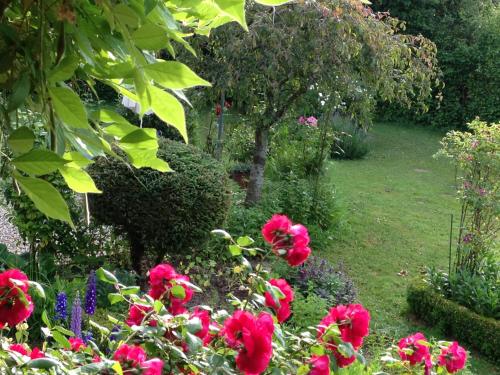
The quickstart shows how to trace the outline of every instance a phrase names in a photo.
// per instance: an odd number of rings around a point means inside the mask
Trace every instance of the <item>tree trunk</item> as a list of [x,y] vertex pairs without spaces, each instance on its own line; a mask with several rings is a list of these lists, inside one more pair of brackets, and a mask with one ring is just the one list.
[[245,203],[246,206],[252,206],[259,202],[261,197],[264,180],[264,171],[267,158],[269,129],[266,127],[257,127],[255,131],[255,146],[253,158],[253,164],[251,170],[246,196]]
[[141,289],[145,290],[147,284],[146,279],[147,268],[145,264],[145,248],[143,243],[141,240],[141,236],[134,233],[129,233],[129,239],[131,255],[131,259],[132,267],[138,276],[138,282]]

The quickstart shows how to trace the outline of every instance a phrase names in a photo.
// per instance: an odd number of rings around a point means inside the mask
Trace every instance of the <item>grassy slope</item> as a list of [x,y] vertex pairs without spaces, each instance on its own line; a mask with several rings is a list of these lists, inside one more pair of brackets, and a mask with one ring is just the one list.
[[[371,311],[373,332],[380,337],[400,337],[416,330],[423,330],[429,335],[440,335],[407,319],[406,313],[406,287],[409,280],[417,275],[424,266],[437,266],[447,269],[450,214],[457,213],[458,205],[454,195],[455,173],[454,168],[444,160],[436,160],[431,157],[437,151],[442,134],[423,128],[385,124],[377,124],[371,134],[371,151],[365,160],[333,162],[328,170],[339,191],[339,195],[346,203],[349,213],[349,228],[331,249],[323,251],[322,255],[335,262],[342,260],[357,283],[360,301]],[[472,372],[480,375],[499,373],[484,361],[474,360]],[[408,276],[397,275],[403,270]]]

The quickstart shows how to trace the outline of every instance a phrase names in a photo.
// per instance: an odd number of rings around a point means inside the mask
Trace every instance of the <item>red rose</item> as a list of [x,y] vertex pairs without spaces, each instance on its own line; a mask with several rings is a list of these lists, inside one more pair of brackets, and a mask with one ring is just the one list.
[[198,337],[203,341],[204,345],[208,344],[212,339],[212,337],[209,333],[210,320],[210,316],[208,311],[197,307],[195,307],[191,316],[193,318],[195,317],[200,319],[201,325],[201,329],[197,332],[194,334]]
[[276,313],[279,322],[281,323],[287,320],[291,314],[290,304],[294,298],[292,289],[288,283],[283,279],[271,279],[270,282],[271,285],[278,287],[285,296],[284,298],[279,299],[279,308],[272,297],[271,293],[267,292],[265,294],[265,302],[267,306],[273,309]]
[[296,247],[307,247],[310,241],[309,235],[306,227],[300,224],[295,224],[290,228],[290,232],[293,238],[293,246]]
[[290,266],[296,266],[300,265],[305,262],[311,253],[311,249],[308,247],[300,247],[296,248],[294,247],[287,252],[286,259]]
[[163,371],[164,364],[163,361],[157,358],[154,358],[149,360],[142,363],[141,366],[142,371],[143,369],[142,375],[162,375]]
[[[181,282],[190,280],[188,276],[177,274],[174,268],[168,264],[160,264],[149,271],[149,280],[151,288],[148,294],[155,299],[161,299],[168,295],[170,304],[168,309],[173,315],[177,315],[186,312],[187,310],[184,305],[192,299],[193,291]],[[178,298],[167,292],[175,285],[180,285],[184,290],[185,298]]]
[[81,339],[77,337],[72,337],[68,339],[70,343],[71,347],[70,346],[71,351],[77,352],[86,348],[86,346],[82,339]]
[[362,305],[358,304],[345,305],[339,305],[330,309],[329,314],[321,321],[319,331],[321,335],[326,331],[326,328],[332,324],[337,324],[341,334],[342,341],[353,344],[352,345],[355,349],[359,349],[363,342],[363,338],[367,336],[369,332],[370,314]]
[[410,365],[415,365],[420,363],[429,361],[430,357],[429,345],[425,337],[422,333],[418,332],[416,334],[403,338],[399,341],[398,346],[401,349],[398,351],[402,360],[410,362]]
[[[134,304],[130,307],[127,321],[126,319],[126,324],[130,326],[134,326],[135,325],[140,326],[144,318],[148,313],[152,311],[152,307],[138,304]],[[151,319],[148,324],[153,327],[157,326],[157,321]]]
[[262,227],[262,234],[266,242],[270,243],[270,244],[279,248],[281,245],[285,245],[283,237],[289,235],[292,224],[289,218],[285,215],[280,215],[276,214]]
[[28,355],[28,351],[24,345],[20,344],[13,344],[9,346],[9,350],[12,351],[16,352],[22,355],[26,356]]
[[24,273],[17,269],[13,269],[0,273],[0,329],[7,325],[13,327],[27,319],[33,311],[34,307],[31,297],[27,294],[29,287],[28,278]]
[[311,366],[311,370],[309,371],[308,375],[329,375],[330,373],[330,360],[328,355],[319,356],[315,356],[313,355],[309,362]]
[[442,349],[441,353],[438,358],[438,362],[440,366],[445,366],[449,373],[455,373],[463,369],[465,365],[467,358],[467,353],[465,349],[458,345],[458,342],[454,341],[449,347]]
[[218,102],[215,107],[215,113],[217,117],[221,115],[222,111],[222,108],[220,104]]
[[265,371],[272,356],[272,337],[274,330],[274,325],[271,315],[262,312],[258,317],[254,317],[251,313],[244,311],[238,310],[234,312],[233,316],[227,319],[224,324],[223,333],[226,338],[227,344],[239,351],[236,360],[236,364],[239,370],[249,375],[260,374]]
[[333,354],[336,360],[337,365],[339,368],[343,368],[348,366],[352,364],[356,359],[355,355],[354,355],[350,357],[346,357],[340,353],[336,348],[334,351],[333,349]]
[[32,359],[45,358],[45,353],[42,351],[37,347],[34,347],[30,354],[30,359]]
[[146,354],[143,348],[137,345],[122,344],[116,351],[114,354],[113,359],[117,361],[130,367],[126,368],[136,368],[140,366],[146,359]]

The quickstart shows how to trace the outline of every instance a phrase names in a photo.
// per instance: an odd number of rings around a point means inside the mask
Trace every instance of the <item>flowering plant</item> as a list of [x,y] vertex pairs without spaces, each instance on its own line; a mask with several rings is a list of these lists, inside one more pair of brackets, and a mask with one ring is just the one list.
[[[49,373],[92,374],[138,374],[149,375],[172,374],[297,374],[321,375],[336,374],[339,368],[350,366],[355,361],[365,362],[361,352],[364,339],[369,333],[370,314],[362,305],[356,304],[334,306],[314,330],[297,333],[290,332],[284,324],[291,314],[290,304],[294,297],[293,290],[285,279],[272,279],[262,264],[252,264],[246,257],[260,254],[264,258],[275,255],[295,266],[302,264],[310,254],[308,231],[303,225],[292,223],[285,215],[274,215],[262,228],[263,237],[271,246],[270,252],[253,246],[254,240],[246,236],[235,239],[225,231],[217,230],[213,233],[223,236],[229,243],[229,251],[238,262],[233,271],[241,275],[243,296],[228,295],[235,311],[215,310],[207,306],[189,307],[193,294],[202,291],[191,282],[188,276],[180,274],[169,264],[160,264],[149,271],[149,290],[144,295],[138,287],[122,285],[114,274],[101,268],[94,275],[101,281],[113,285],[117,291],[108,295],[111,304],[122,303],[129,305],[127,317],[107,316],[114,328],[110,329],[89,319],[97,335],[86,342],[72,332],[49,320],[46,313],[42,313],[44,341],[40,348],[28,348],[25,321],[35,308],[28,293],[30,284],[26,276],[20,270],[11,270],[0,273],[0,369],[8,369],[13,374],[44,374]],[[390,366],[400,365],[409,371],[424,371],[427,375],[434,371],[454,373],[464,368],[467,354],[456,342],[449,345],[441,343],[439,356],[432,356],[424,337],[417,334],[401,341],[398,348],[400,359],[390,359]]]
[[298,120],[298,121],[300,124],[309,126],[313,127],[317,127],[318,125],[318,121],[316,117],[312,116],[307,117],[303,116],[300,116]]

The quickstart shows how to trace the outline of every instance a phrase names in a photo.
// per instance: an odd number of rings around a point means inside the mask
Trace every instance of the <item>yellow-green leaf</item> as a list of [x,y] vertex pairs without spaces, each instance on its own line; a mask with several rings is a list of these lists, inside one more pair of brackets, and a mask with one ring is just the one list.
[[92,178],[87,172],[82,169],[78,168],[64,166],[58,169],[69,187],[74,191],[78,193],[103,193],[96,186]]
[[32,130],[24,126],[18,128],[10,135],[8,139],[8,143],[13,152],[17,154],[22,154],[27,152],[31,150],[34,144],[35,137]]
[[79,64],[79,59],[75,56],[71,55],[62,59],[60,63],[49,73],[48,80],[53,83],[60,81],[64,81],[70,79],[73,75],[75,71]]
[[162,61],[144,66],[144,70],[148,76],[161,86],[171,89],[181,89],[198,86],[210,86],[210,83],[202,79],[187,66],[177,61]]
[[166,30],[160,26],[152,23],[147,23],[135,31],[132,35],[132,39],[136,46],[142,49],[155,51],[166,47],[168,40],[168,34]]
[[55,189],[53,185],[46,181],[38,178],[29,177],[25,177],[14,171],[13,175],[20,187],[28,196],[39,210],[47,216],[51,218],[64,221],[74,227],[69,211],[68,206],[57,189]]
[[31,175],[44,175],[53,172],[64,165],[69,162],[52,151],[43,149],[34,149],[12,160],[13,165],[20,170]]
[[186,143],[188,143],[188,138],[186,126],[184,109],[179,101],[172,95],[156,87],[150,86],[152,102],[151,108],[158,117],[165,122],[173,126],[179,131]]
[[72,91],[71,89],[63,87],[53,87],[48,90],[54,107],[55,112],[61,121],[70,126],[76,128],[81,128],[86,129],[88,126],[87,117],[84,106],[77,94]]
[[215,0],[215,4],[216,3],[223,13],[230,17],[237,22],[246,30],[248,30],[246,23],[245,16],[245,0]]
[[258,3],[263,5],[272,6],[277,6],[285,4],[290,2],[292,0],[254,0]]

